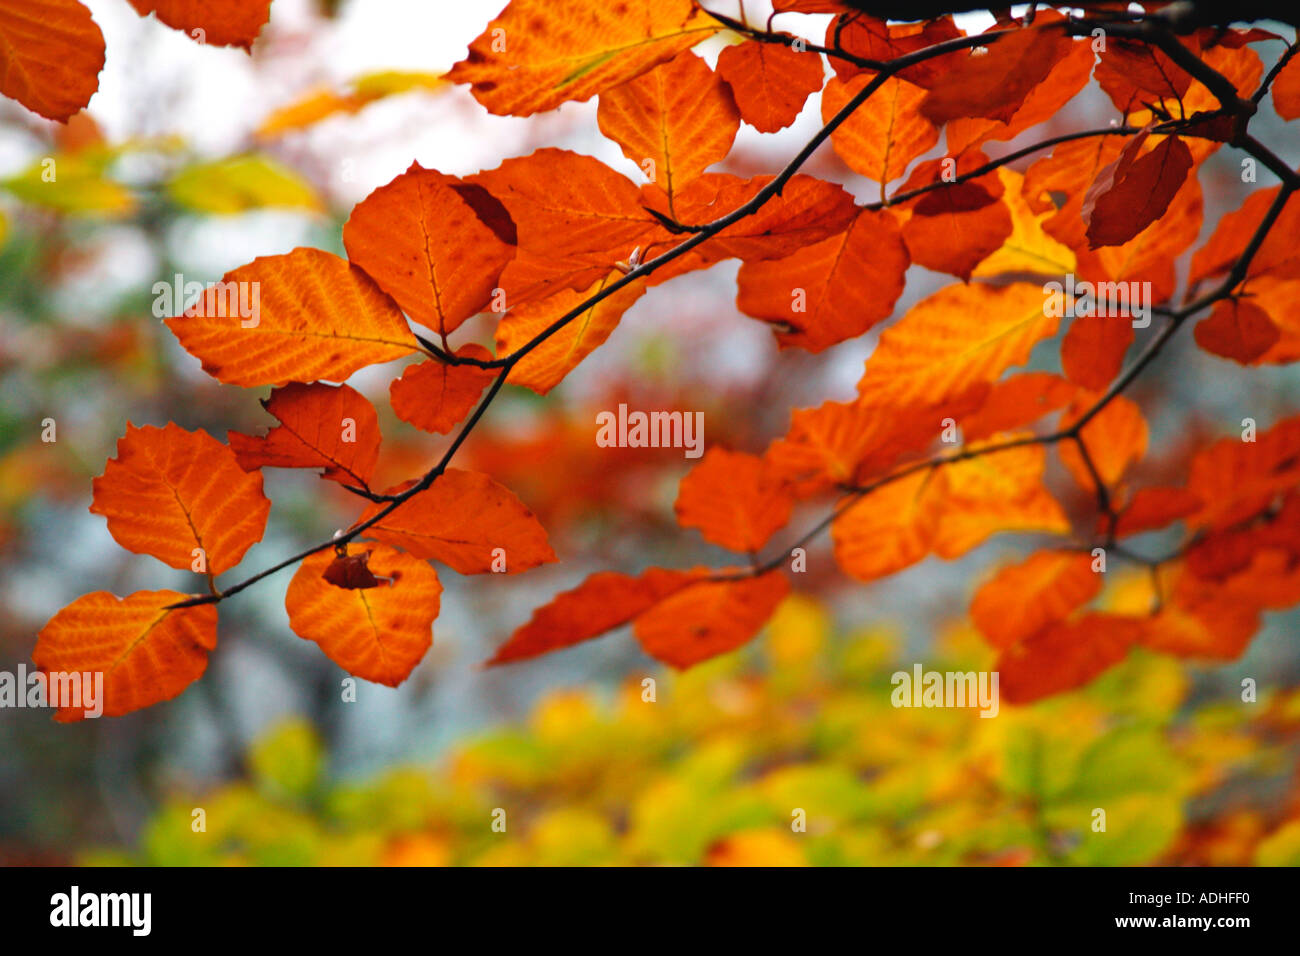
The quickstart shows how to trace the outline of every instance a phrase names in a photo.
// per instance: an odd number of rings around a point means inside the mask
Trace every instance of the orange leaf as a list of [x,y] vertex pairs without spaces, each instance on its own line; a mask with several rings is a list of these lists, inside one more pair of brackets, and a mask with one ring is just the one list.
[[[1280,186],[1252,193],[1238,210],[1223,215],[1207,243],[1194,253],[1188,281],[1194,284],[1208,277],[1226,274],[1241,256],[1280,191]],[[1300,253],[1293,238],[1300,230],[1300,199],[1294,194],[1288,201],[1249,265],[1247,275],[1251,277],[1270,275],[1286,278],[1300,277]]]
[[383,545],[374,546],[367,565],[375,576],[392,581],[370,588],[343,588],[329,582],[324,576],[334,559],[333,551],[321,551],[304,559],[289,584],[285,600],[291,629],[302,638],[318,643],[328,657],[351,675],[395,688],[407,678],[432,644],[432,625],[438,614],[442,587],[435,571],[425,562]]
[[788,435],[773,442],[764,455],[779,475],[798,486],[799,495],[810,495],[835,485],[856,483],[883,472],[906,453],[922,450],[943,430],[945,419],[959,419],[980,405],[987,392],[987,386],[980,386],[970,392],[941,403],[899,406],[874,405],[861,400],[846,403],[827,402],[816,408],[794,410]]
[[[547,540],[547,534],[532,513],[512,492],[483,473],[448,468],[429,488],[413,496],[365,531],[366,535],[402,549],[419,558],[439,560],[462,574],[487,573],[502,565],[507,573],[517,573],[557,559]],[[370,506],[360,520],[368,520],[387,505],[379,503]],[[409,483],[387,490],[391,495],[407,489]]]
[[[1135,402],[1121,395],[1113,399],[1083,427],[1080,435],[1104,483],[1109,486],[1117,482],[1129,466],[1141,460],[1147,449],[1148,429],[1140,409]],[[1096,485],[1074,441],[1064,441],[1059,446],[1061,458],[1079,486],[1091,492]],[[1061,422],[1062,428],[1068,427],[1095,403],[1096,396],[1087,396],[1076,400]]]
[[128,0],[143,17],[153,12],[159,21],[183,32],[199,42],[218,46],[238,46],[248,50],[269,17],[271,0]]
[[1083,388],[1096,391],[1104,390],[1119,374],[1126,354],[1135,339],[1131,318],[1127,315],[1119,316],[1089,314],[1075,318],[1062,341],[1061,358],[1063,372],[1070,381]]
[[1145,621],[1116,614],[1085,614],[1075,621],[1055,623],[1033,637],[1003,651],[996,664],[1001,690],[1011,704],[1022,705],[1084,685],[1123,659],[1142,633]]
[[742,646],[763,626],[789,592],[789,584],[782,573],[773,571],[758,577],[732,581],[700,582],[671,595],[637,617],[633,625],[635,635],[647,654],[673,667],[682,669]]
[[[1231,587],[1210,582],[1177,569],[1170,598],[1146,624],[1141,635],[1142,644],[1152,650],[1181,657],[1215,660],[1233,660],[1241,656],[1260,626],[1259,605],[1243,601],[1241,594],[1233,595]],[[1243,571],[1242,577],[1249,581],[1261,568]]]
[[1019,429],[1067,405],[1077,391],[1070,383],[1058,376],[1047,372],[1026,372],[1011,376],[995,384],[978,410],[961,421],[962,432],[968,442],[990,437],[995,434]]
[[94,480],[91,512],[105,516],[113,538],[128,551],[152,555],[175,569],[190,570],[198,558],[193,549],[202,549],[205,573],[214,576],[238,564],[247,550],[263,536],[270,505],[262,490],[262,474],[242,470],[233,451],[202,430],[189,432],[170,422],[162,429],[150,426],[136,428],[128,423],[126,434],[117,443],[118,458],[108,460],[104,474]]
[[[657,283],[682,272],[731,257],[747,260],[781,258],[847,229],[859,212],[851,195],[842,186],[805,175],[794,175],[779,192],[753,214],[733,223],[688,255],[655,274],[651,283]],[[675,198],[675,211],[681,222],[696,224],[711,222],[739,208],[775,178],[767,175],[745,179],[725,174],[708,173],[695,180]],[[643,190],[644,199],[662,212],[669,212],[662,191],[652,185]],[[675,236],[669,246],[681,240]]]
[[863,497],[836,516],[831,527],[836,561],[846,574],[863,581],[869,581],[895,573],[924,559],[930,551],[938,525],[940,510],[939,503],[947,491],[947,478],[943,470],[924,470],[887,484]]
[[802,110],[809,95],[821,89],[824,77],[824,67],[820,53],[794,50],[790,45],[747,40],[724,49],[718,54],[717,74],[729,84],[742,119],[760,132],[771,133],[790,125]]
[[1279,116],[1286,120],[1293,120],[1300,116],[1300,58],[1293,57],[1275,77],[1271,89],[1271,94],[1274,107]]
[[503,207],[480,188],[414,163],[406,172],[374,191],[354,208],[342,234],[349,259],[377,282],[414,321],[445,336],[488,305],[503,269],[515,254],[512,225]]
[[[205,672],[209,654],[217,644],[217,610],[211,604],[164,611],[165,606],[187,599],[187,595],[167,590],[137,592],[121,600],[105,590],[85,595],[61,610],[41,630],[31,659],[45,674],[77,672],[103,674],[103,715],[119,716],[175,697]],[[83,717],[83,708],[60,707],[55,719],[75,722]]]
[[524,157],[508,159],[495,169],[472,176],[470,181],[485,188],[505,206],[517,228],[519,251],[507,266],[499,279],[508,296],[508,307],[550,296],[564,289],[585,289],[609,275],[615,263],[626,259],[639,247],[643,253],[652,242],[671,238],[654,217],[642,208],[640,190],[628,179],[597,160],[565,150],[545,148]]
[[1105,49],[1101,51],[1095,73],[1098,83],[1121,113],[1126,115],[1148,103],[1170,100],[1177,101],[1187,92],[1191,84],[1191,76],[1175,64],[1164,51],[1151,44],[1117,37],[1108,37]]
[[1049,625],[1067,618],[1073,611],[1091,601],[1101,590],[1102,578],[1092,567],[1092,557],[1086,553],[1067,551],[1045,550],[1037,552],[1021,563],[1004,567],[977,591],[970,608],[971,619],[993,648],[1004,649],[1029,638]]
[[949,154],[957,155],[972,146],[977,146],[990,140],[1009,141],[1031,127],[1051,119],[1081,90],[1086,86],[1091,75],[1095,57],[1089,42],[1074,42],[1066,56],[1055,64],[1043,82],[1035,86],[1010,118],[1004,121],[982,118],[959,118],[949,121],[946,128],[946,142]]
[[1235,436],[1223,439],[1197,452],[1190,465],[1187,488],[1205,503],[1204,509],[1189,520],[1189,527],[1222,529],[1246,520],[1267,509],[1279,492],[1300,482],[1300,417],[1294,416],[1278,423],[1249,442]]
[[691,0],[628,0],[615,4],[590,4],[580,0],[513,0],[470,46],[467,58],[454,66],[447,77],[456,83],[469,83],[474,97],[492,114],[524,116],[552,109],[569,100],[582,101],[641,74],[721,30],[721,24],[697,10]]
[[[406,367],[401,377],[390,384],[390,400],[394,411],[399,418],[425,431],[441,434],[451,431],[475,407],[484,389],[499,374],[498,370],[480,368],[470,364],[452,365],[436,359]],[[460,357],[489,360],[493,357],[484,347],[468,343],[455,353]]]
[[[1180,254],[1195,241],[1203,222],[1202,190],[1194,175],[1176,193],[1163,215],[1122,245],[1088,248],[1085,241],[1076,247],[1079,278],[1098,283],[1113,279],[1129,283],[1129,302],[1139,304],[1145,309],[1170,298],[1176,289],[1174,264]],[[1151,282],[1150,290],[1132,283]]]
[[[343,380],[359,368],[401,357],[417,349],[417,343],[396,305],[363,271],[338,257],[317,249],[299,248],[288,254],[259,258],[226,274],[221,284],[207,290],[200,301],[181,316],[165,320],[184,348],[202,361],[204,370],[223,383],[247,386],[283,385],[291,381]],[[236,301],[253,309],[234,307]]]
[[1280,333],[1279,340],[1262,356],[1257,360],[1258,364],[1286,364],[1300,359],[1300,280],[1287,280],[1265,277],[1250,281],[1250,302],[1263,309]]
[[781,348],[799,346],[815,353],[844,340],[857,337],[889,315],[902,292],[909,260],[895,216],[889,211],[874,212],[862,210],[846,232],[810,245],[783,259],[743,263],[739,272],[737,306],[742,313],[774,323]]
[[1217,302],[1211,315],[1194,328],[1194,339],[1207,352],[1248,365],[1261,358],[1281,339],[1281,331],[1264,310],[1247,299],[1230,299]]
[[[1057,241],[1046,233],[1042,225],[1049,216],[1045,213],[1035,213],[1022,193],[1024,176],[1003,166],[995,171],[1003,187],[1002,201],[1010,216],[1012,229],[1002,246],[986,257],[972,270],[971,275],[978,277],[1033,273],[1051,276],[1062,276],[1075,270],[1077,259],[1072,249]],[[949,126],[950,137],[953,126]]]
[[518,628],[487,663],[491,666],[533,657],[598,637],[611,630],[628,623],[660,601],[679,591],[699,576],[694,573],[652,568],[635,577],[612,572],[598,572],[587,577],[578,587],[562,593],[549,603],[535,610],[528,623]]
[[1032,532],[1063,535],[1069,532],[1070,524],[1059,505],[1042,484],[1046,455],[1042,445],[1027,445],[994,452],[945,466],[949,491],[941,503],[942,511],[933,543],[933,551],[944,560],[952,560],[972,550],[995,532]]
[[1139,489],[1121,513],[1115,528],[1116,535],[1121,537],[1162,528],[1175,521],[1195,513],[1203,507],[1203,503],[1199,497],[1185,489],[1174,487],[1149,487]]
[[[946,185],[907,203],[912,214],[903,225],[903,236],[914,263],[968,280],[978,265],[998,251],[1013,234],[1013,223],[1010,210],[1000,198],[1004,190],[1001,179],[995,171],[964,183]],[[903,193],[941,180],[945,173],[963,175],[985,164],[987,158],[976,149],[959,156],[951,167],[944,166],[952,159],[927,161],[919,164],[901,188]]]
[[[924,90],[906,81],[891,76],[832,134],[832,144],[837,154],[856,172],[884,185],[902,176],[910,162],[926,152],[938,142],[938,128],[918,110],[926,94]],[[834,76],[828,83],[822,97],[822,119],[827,122],[871,81],[872,75],[860,74],[846,81]]]
[[1115,162],[1101,171],[1084,199],[1081,213],[1088,224],[1086,233],[1091,248],[1123,245],[1162,216],[1185,181],[1193,165],[1191,153],[1186,145],[1175,136],[1165,137],[1150,152],[1137,156],[1146,134],[1138,134],[1123,150]]
[[[949,16],[918,22],[891,24],[855,10],[853,16],[834,20],[828,24],[825,45],[833,48],[838,44],[847,52],[860,57],[880,61],[890,60],[964,35]],[[960,50],[914,64],[901,70],[899,74],[905,80],[928,89],[967,57],[966,51]],[[830,61],[838,76],[846,78],[860,72],[859,68],[837,57],[830,57]]]
[[[1119,136],[1098,136],[1058,144],[1051,154],[1036,161],[1026,171],[1022,188],[1022,195],[1036,213],[1049,214],[1043,225],[1044,231],[1058,241],[1075,250],[1086,244],[1086,227],[1081,212],[1084,198],[1089,187],[1105,167],[1116,159],[1124,147],[1125,140]],[[1058,208],[1053,195],[1063,195],[1066,201]]]
[[[510,370],[507,380],[510,384],[526,387],[545,395],[588,355],[606,341],[625,313],[645,292],[645,281],[639,280],[627,285],[596,303],[521,358]],[[618,276],[612,273],[582,291],[563,290],[543,300],[516,306],[503,316],[496,329],[496,343],[499,355],[506,356],[519,350],[559,319],[597,293]]]
[[1061,30],[1036,24],[1002,36],[990,44],[982,55],[973,50],[939,79],[921,104],[921,112],[934,123],[940,124],[962,117],[983,117],[1006,122],[1011,119],[1032,91],[1045,80],[1056,64],[1070,53],[1073,43]]
[[980,382],[995,382],[1009,366],[1025,363],[1035,343],[1056,333],[1058,318],[1046,315],[1044,293],[1037,285],[1018,283],[999,288],[983,285],[949,285],[919,302],[883,334],[868,361],[857,390],[865,401],[901,405],[923,401],[933,402],[961,394]]
[[601,94],[597,120],[602,134],[619,144],[623,153],[671,197],[685,184],[697,178],[709,166],[727,157],[741,121],[730,89],[701,58],[688,51],[648,72]]
[[679,524],[684,527],[698,528],[707,540],[734,551],[745,553],[756,553],[775,532],[789,521],[794,499],[790,490],[763,458],[745,453],[713,448],[681,482],[675,508]]
[[101,32],[87,8],[77,0],[3,0],[0,4],[0,92],[44,117],[64,122],[87,105],[98,87],[98,76],[105,63],[105,43]]
[[226,438],[241,467],[250,472],[264,466],[288,468],[323,468],[322,478],[366,489],[378,458],[381,436],[375,409],[364,397],[348,386],[291,383],[273,391],[269,399],[262,401],[263,407],[282,423],[261,436],[253,436],[231,431]]

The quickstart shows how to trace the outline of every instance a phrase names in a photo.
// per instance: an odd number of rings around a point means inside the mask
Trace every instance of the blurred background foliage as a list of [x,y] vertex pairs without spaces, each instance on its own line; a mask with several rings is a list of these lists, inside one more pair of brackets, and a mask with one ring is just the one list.
[[[1279,691],[1252,705],[1190,705],[1183,667],[1167,659],[1140,654],[1084,691],[987,719],[970,709],[896,709],[889,704],[891,672],[903,663],[896,637],[880,631],[833,637],[825,610],[806,598],[792,598],[771,623],[760,651],[730,657],[653,684],[627,683],[609,694],[571,688],[545,694],[524,723],[507,725],[457,744],[436,766],[402,765],[365,781],[332,782],[320,735],[300,717],[279,723],[252,745],[240,778],[212,791],[172,793],[130,851],[88,851],[80,859],[89,864],[218,865],[957,865],[1300,864],[1300,787],[1293,768],[1300,693]],[[973,633],[957,628],[947,633],[926,666],[938,670],[979,670],[992,660]],[[1268,809],[1237,803],[1230,792],[1243,786],[1276,786],[1286,797]],[[1094,830],[1095,810],[1105,810],[1105,831]],[[494,812],[506,827],[494,832]]]
[[[757,452],[788,427],[791,409],[850,398],[876,332],[816,355],[777,348],[769,328],[735,311],[735,261],[657,287],[629,310],[611,340],[546,398],[508,387],[456,460],[511,487],[545,524],[561,563],[508,579],[468,581],[447,570],[433,650],[400,689],[361,684],[355,704],[341,702],[342,672],[286,626],[283,573],[223,604],[218,645],[205,676],[178,699],[123,718],[57,726],[43,710],[0,710],[0,863],[130,862],[143,863],[1295,863],[1300,849],[1296,779],[1300,673],[1295,614],[1273,615],[1241,660],[1209,668],[1138,656],[1083,691],[983,720],[973,711],[899,710],[888,704],[892,670],[984,666],[990,658],[961,626],[972,591],[995,566],[1028,554],[1034,539],[1004,535],[958,562],[927,561],[872,588],[855,584],[835,570],[825,537],[811,545],[795,599],[747,651],[671,676],[619,634],[544,659],[486,671],[479,666],[531,610],[596,570],[725,563],[727,556],[676,525],[671,505],[690,462],[675,451],[597,448],[593,415],[618,406],[703,410],[709,444]],[[156,308],[162,286],[216,280],[233,267],[304,244],[342,253],[339,231],[352,206],[412,163],[464,175],[547,145],[575,149],[635,178],[639,170],[597,132],[595,100],[526,119],[493,116],[439,78],[502,5],[501,1],[279,0],[253,54],[199,46],[115,0],[87,0],[108,41],[108,62],[88,112],[62,127],[0,102],[0,671],[29,662],[37,630],[60,608],[89,590],[192,589],[190,576],[119,549],[89,505],[90,488],[129,422],[258,433],[270,423],[255,391],[216,384],[176,343]],[[1205,354],[1182,336],[1130,391],[1151,424],[1151,452],[1131,476],[1135,485],[1181,483],[1190,450],[1254,417],[1262,429],[1300,407],[1296,367],[1243,369]],[[272,522],[241,568],[259,569],[352,523],[362,503],[311,474],[267,473]],[[348,381],[376,405],[384,438],[377,481],[383,487],[423,472],[446,445],[394,418],[386,391],[402,362],[365,370]],[[721,170],[750,176],[782,165],[821,124],[816,95],[792,127],[772,135],[744,128]],[[1205,236],[1253,190],[1226,149],[1204,165]],[[1090,89],[1032,134],[1035,139],[1095,125],[1112,108]],[[872,200],[878,192],[823,148],[804,169]],[[1092,524],[1095,504],[1057,468],[1048,483],[1078,528]],[[1300,154],[1266,107],[1254,122],[1294,166]],[[899,315],[944,280],[915,267]],[[487,319],[467,323],[460,341],[492,342]],[[1056,367],[1056,344],[1044,344],[1029,367]],[[1240,701],[1244,677],[1259,681],[1259,703]],[[1107,834],[1091,832],[1092,808],[1107,810]],[[790,831],[793,808],[807,811],[807,833]],[[191,831],[193,808],[206,808],[207,832]],[[802,530],[823,516],[804,509],[790,526]],[[507,810],[506,834],[489,828],[496,807]],[[645,678],[658,680],[656,703],[641,701]],[[826,19],[805,18],[810,37]],[[50,418],[58,441],[41,441]]]

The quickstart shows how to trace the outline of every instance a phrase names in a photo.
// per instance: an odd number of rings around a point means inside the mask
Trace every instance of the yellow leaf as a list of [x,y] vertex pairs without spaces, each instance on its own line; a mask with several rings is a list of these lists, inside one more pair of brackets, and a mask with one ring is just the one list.
[[1046,298],[1040,286],[1023,282],[999,288],[979,284],[947,286],[915,305],[902,319],[883,333],[857,388],[864,401],[870,404],[903,405],[924,402],[930,403],[957,396],[978,383],[996,381],[1008,367],[1025,363],[1035,343],[1055,334],[1060,317],[1047,315]]
[[245,155],[208,163],[197,164],[181,171],[166,184],[166,194],[177,204],[192,211],[219,214],[231,214],[253,209],[273,207],[317,210],[322,205],[312,186],[294,171],[267,157],[256,155]]
[[1015,273],[1038,273],[1052,276],[1075,272],[1078,258],[1070,248],[1052,238],[1043,230],[1043,223],[1054,214],[1054,210],[1036,216],[1022,196],[1023,174],[1001,166],[997,172],[1004,186],[1003,201],[1011,213],[1012,232],[1000,249],[982,261],[972,272],[973,277],[984,277]]

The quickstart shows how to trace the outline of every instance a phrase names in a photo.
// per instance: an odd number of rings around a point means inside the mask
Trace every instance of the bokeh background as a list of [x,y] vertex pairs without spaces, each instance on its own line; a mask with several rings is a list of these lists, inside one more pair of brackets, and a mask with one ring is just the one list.
[[[618,407],[702,409],[707,443],[758,452],[787,428],[791,409],[850,397],[875,333],[816,355],[778,351],[769,329],[735,310],[734,261],[656,288],[629,311],[612,339],[545,399],[508,387],[457,460],[507,484],[542,518],[561,562],[519,577],[466,579],[439,567],[445,589],[432,652],[398,690],[363,683],[355,704],[340,700],[341,671],[286,624],[287,571],[222,604],[220,642],[204,678],[175,700],[126,717],[57,726],[47,710],[0,710],[0,863],[1283,863],[1300,861],[1300,659],[1295,614],[1272,614],[1242,660],[1211,668],[1139,654],[1086,690],[982,721],[974,711],[906,711],[889,707],[890,672],[913,665],[987,667],[991,660],[964,618],[971,593],[993,566],[1029,552],[1033,538],[1000,536],[959,562],[931,560],[874,586],[857,585],[835,570],[825,538],[813,545],[798,593],[750,648],[677,677],[643,655],[626,632],[531,662],[485,671],[480,664],[536,607],[596,570],[725,563],[729,558],[672,520],[677,484],[691,463],[674,450],[596,448],[594,413]],[[89,507],[91,484],[129,423],[257,432],[269,423],[254,391],[216,384],[153,314],[155,282],[212,280],[250,260],[308,244],[341,253],[340,229],[352,205],[412,163],[464,175],[549,145],[592,155],[636,179],[639,170],[597,132],[595,99],[528,119],[495,117],[439,78],[498,11],[502,0],[278,0],[253,54],[200,46],[116,0],[86,0],[107,39],[107,63],[88,113],[59,128],[4,100],[0,113],[0,670],[29,662],[37,630],[61,607],[90,590],[190,589],[191,577],[119,548]],[[1191,448],[1254,417],[1262,428],[1300,408],[1300,378],[1291,367],[1245,369],[1202,353],[1182,335],[1131,390],[1152,425],[1151,451],[1132,481],[1179,483]],[[252,571],[348,526],[359,501],[309,473],[267,470],[272,524],[240,567]],[[424,472],[445,445],[393,417],[386,392],[400,362],[349,379],[379,408],[383,433],[380,487]],[[778,169],[820,125],[816,95],[791,129],[764,136],[745,126],[723,170],[748,175]],[[1207,234],[1248,195],[1236,156],[1225,149],[1202,168]],[[1092,86],[1034,137],[1102,124],[1113,110]],[[823,148],[805,169],[872,200],[878,193]],[[1266,104],[1252,129],[1295,166],[1300,152]],[[1049,485],[1082,526],[1094,503],[1055,472]],[[914,266],[897,314],[948,280]],[[778,25],[819,38],[827,18],[788,17]],[[1112,808],[1104,840],[1088,830],[1095,806]],[[45,158],[56,159],[60,190],[40,181]],[[1259,703],[1240,702],[1242,678],[1259,681]],[[1056,345],[1043,344],[1032,367],[1054,367]],[[808,833],[791,833],[793,809],[807,811]],[[507,809],[506,834],[489,829],[494,808]],[[207,833],[191,831],[193,808],[207,810]],[[40,441],[45,418],[57,422],[57,442]],[[644,678],[657,678],[656,702],[642,700]],[[485,320],[461,339],[492,340]],[[969,14],[960,25],[982,30],[992,18]],[[804,511],[792,531],[820,517]]]

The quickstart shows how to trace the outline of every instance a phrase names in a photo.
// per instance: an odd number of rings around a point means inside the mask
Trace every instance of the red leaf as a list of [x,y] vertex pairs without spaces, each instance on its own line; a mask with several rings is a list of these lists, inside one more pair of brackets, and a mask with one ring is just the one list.
[[[401,419],[425,431],[441,434],[449,432],[468,415],[478,402],[483,391],[500,372],[495,369],[485,369],[469,364],[454,365],[435,359],[405,368],[401,377],[390,384],[390,401],[396,415]],[[493,357],[484,347],[468,343],[455,353],[459,357],[489,360]]]
[[323,468],[322,478],[366,489],[374,470],[382,437],[374,407],[359,393],[345,385],[291,383],[273,391],[269,399],[262,402],[267,411],[282,423],[260,437],[229,431],[227,439],[242,468],[250,472],[264,466],[288,468]]

